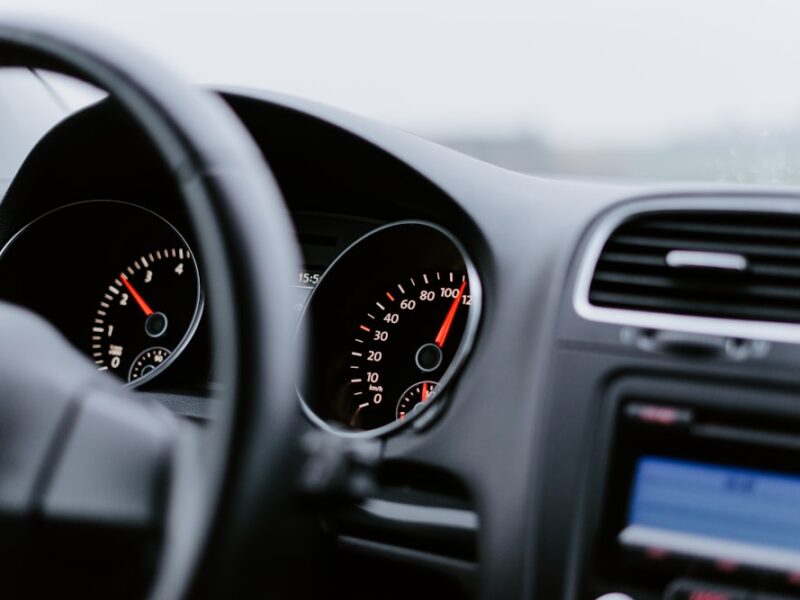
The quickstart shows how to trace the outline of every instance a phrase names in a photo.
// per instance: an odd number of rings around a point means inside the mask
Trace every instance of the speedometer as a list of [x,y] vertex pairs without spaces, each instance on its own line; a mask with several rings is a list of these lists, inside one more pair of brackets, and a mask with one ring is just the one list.
[[418,416],[443,394],[467,353],[476,329],[480,300],[480,285],[475,272],[460,246],[450,234],[434,225],[405,222],[380,228],[355,243],[326,272],[309,300],[301,326],[312,339],[312,372],[316,376],[298,387],[304,405],[312,418],[327,428],[346,433],[385,432],[400,426]]
[[396,419],[403,421],[433,398],[438,380],[452,361],[464,332],[471,302],[466,273],[450,271],[434,271],[429,273],[418,273],[392,285],[377,298],[354,331],[350,370],[353,376],[350,380],[352,397],[357,400],[348,423],[352,428],[371,429],[382,426]]

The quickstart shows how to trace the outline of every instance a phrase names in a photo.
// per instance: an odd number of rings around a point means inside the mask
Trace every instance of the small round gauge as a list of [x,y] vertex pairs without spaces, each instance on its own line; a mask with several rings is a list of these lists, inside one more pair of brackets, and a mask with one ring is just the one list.
[[[121,269],[102,293],[91,327],[91,355],[100,370],[115,373],[129,382],[140,379],[158,370],[177,346],[181,343],[192,324],[199,295],[197,271],[191,251],[187,248],[174,246],[154,249],[136,257]],[[157,349],[150,347],[158,343]]]
[[396,419],[401,421],[414,416],[414,411],[423,408],[426,404],[434,399],[436,390],[438,383],[430,380],[426,380],[413,384],[405,391],[398,402],[396,408]]
[[161,366],[172,353],[167,349],[162,347],[153,347],[146,350],[139,354],[133,362],[128,374],[128,381],[132,382],[151,373]]
[[330,266],[311,295],[301,322],[302,331],[311,337],[311,370],[315,376],[297,387],[307,413],[319,424],[340,433],[374,435],[389,431],[415,418],[443,393],[468,351],[476,330],[480,303],[480,285],[475,272],[459,245],[451,235],[438,227],[423,223],[405,222],[379,228],[358,241]]

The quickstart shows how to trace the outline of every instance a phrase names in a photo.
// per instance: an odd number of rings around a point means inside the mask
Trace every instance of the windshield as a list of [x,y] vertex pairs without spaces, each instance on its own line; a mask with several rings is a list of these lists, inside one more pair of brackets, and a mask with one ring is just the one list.
[[3,0],[3,7],[84,21],[141,45],[195,82],[258,87],[306,97],[379,119],[501,166],[529,173],[562,177],[641,181],[686,180],[776,183],[800,183],[800,84],[795,80],[800,51],[796,36],[800,5],[794,0],[672,0],[658,3],[639,0],[531,1],[405,0],[391,4],[369,0],[298,0],[269,2],[238,0],[145,0],[110,4],[105,0]]

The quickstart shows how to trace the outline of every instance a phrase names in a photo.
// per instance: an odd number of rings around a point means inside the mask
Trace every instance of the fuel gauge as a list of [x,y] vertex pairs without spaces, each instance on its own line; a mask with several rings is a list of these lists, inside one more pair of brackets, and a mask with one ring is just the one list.
[[434,398],[438,382],[430,380],[425,380],[414,384],[405,391],[398,402],[396,409],[396,418],[401,421],[408,417],[414,416],[415,411],[422,408],[426,403]]

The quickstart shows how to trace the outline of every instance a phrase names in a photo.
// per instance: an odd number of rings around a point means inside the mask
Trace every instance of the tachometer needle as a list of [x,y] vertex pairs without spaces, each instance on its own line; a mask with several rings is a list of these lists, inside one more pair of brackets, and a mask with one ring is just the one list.
[[136,290],[133,286],[123,274],[121,280],[136,302],[145,314],[147,316],[151,316],[154,312],[151,308],[143,298]]
[[445,342],[451,327],[457,311],[464,291],[467,284],[466,278],[462,283],[457,294],[453,299],[452,303],[435,339],[435,344],[440,348],[442,348]]
[[426,402],[428,398],[429,394],[429,390],[428,383],[424,381],[421,394],[421,400],[422,402]]

